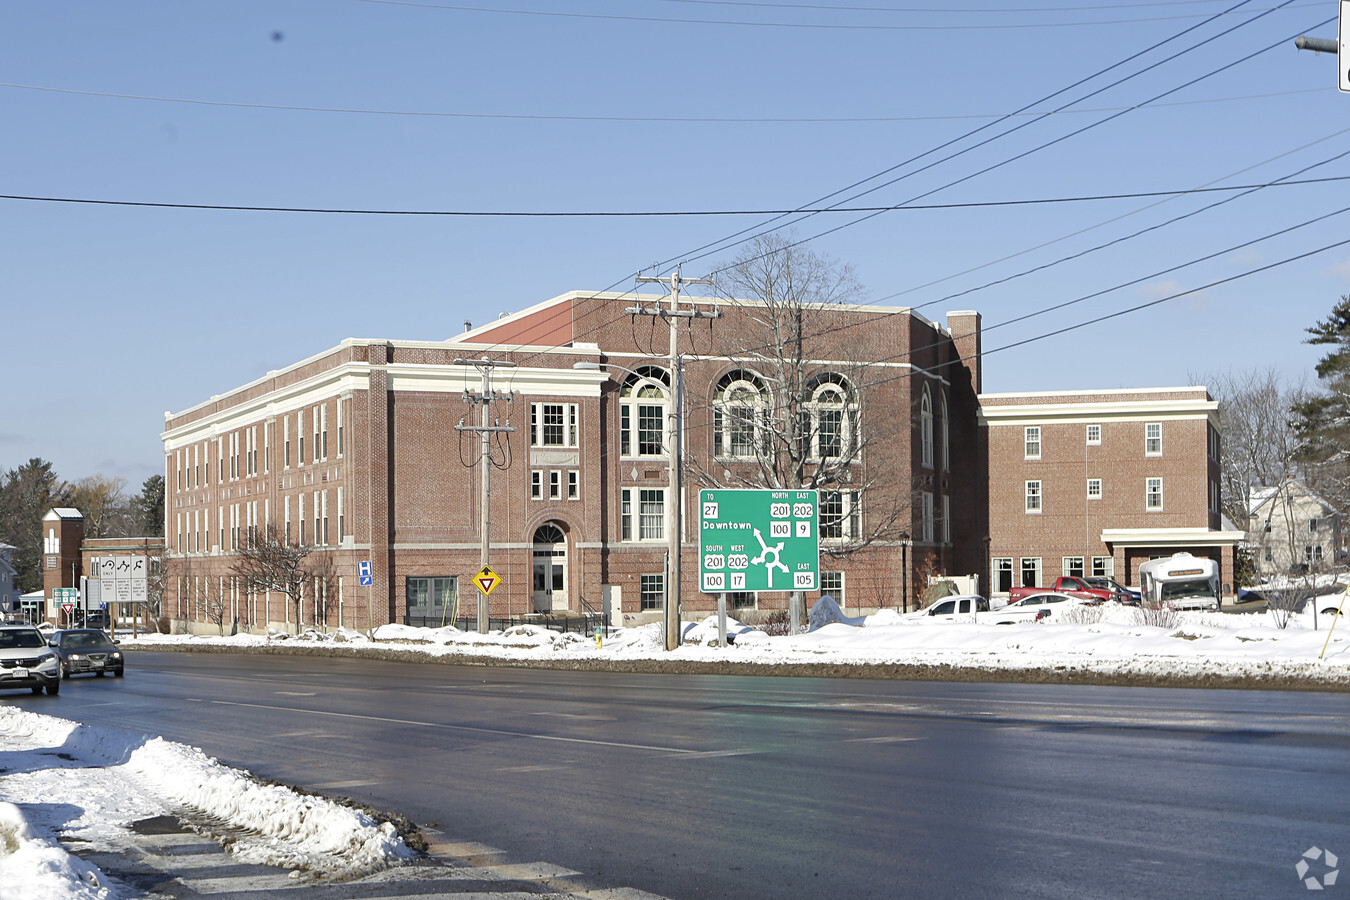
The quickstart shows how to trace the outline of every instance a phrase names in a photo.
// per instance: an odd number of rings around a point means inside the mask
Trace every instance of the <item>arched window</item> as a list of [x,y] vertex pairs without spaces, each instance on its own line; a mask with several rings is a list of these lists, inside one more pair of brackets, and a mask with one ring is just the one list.
[[849,456],[856,449],[858,419],[856,398],[850,385],[840,376],[833,374],[819,376],[814,380],[803,418],[804,438],[808,443],[808,458],[819,460]]
[[933,468],[933,414],[931,396],[927,385],[923,386],[920,404],[920,430],[921,462],[924,467]]
[[941,394],[940,428],[942,471],[950,471],[949,436],[949,422],[947,393],[944,387]]
[[620,423],[621,456],[633,457],[665,456],[664,437],[668,399],[670,395],[670,380],[667,371],[654,366],[642,366],[627,377],[621,390]]
[[719,458],[754,459],[767,451],[767,420],[768,396],[763,380],[753,372],[742,369],[730,371],[720,379],[715,389],[713,406],[714,424],[714,455]]

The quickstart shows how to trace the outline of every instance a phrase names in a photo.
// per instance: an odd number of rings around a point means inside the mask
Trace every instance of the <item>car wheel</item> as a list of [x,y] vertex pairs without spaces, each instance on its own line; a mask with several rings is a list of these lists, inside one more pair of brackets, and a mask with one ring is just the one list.
[[119,678],[124,676],[124,668],[118,667],[114,672],[114,676]]
[[42,693],[43,688],[39,685],[40,686],[35,686],[31,688],[32,693],[36,695]]
[[55,680],[47,684],[46,690],[49,695],[58,695],[60,688],[60,681]]
[[67,679],[71,678],[69,669],[63,668],[62,671],[62,676],[61,674],[62,679]]

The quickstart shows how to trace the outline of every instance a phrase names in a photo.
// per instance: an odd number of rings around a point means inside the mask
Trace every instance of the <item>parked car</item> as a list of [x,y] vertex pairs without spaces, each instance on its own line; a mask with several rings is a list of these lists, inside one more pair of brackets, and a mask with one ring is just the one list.
[[1112,589],[1093,587],[1083,579],[1075,576],[1062,576],[1057,578],[1051,587],[1013,587],[1009,592],[1009,601],[1012,602],[1024,597],[1047,592],[1061,593],[1089,599],[1107,600],[1114,599]]
[[1095,606],[1103,602],[1097,598],[1083,598],[1064,593],[1048,591],[1022,597],[1010,603],[999,612],[1020,613],[1024,617],[1030,614],[1039,614],[1039,620],[1054,621],[1069,609]]
[[104,631],[92,628],[60,630],[55,633],[49,643],[60,654],[62,679],[77,674],[95,674],[101,677],[105,672],[110,671],[117,677],[124,676],[124,656],[115,643]]
[[78,612],[74,614],[71,629],[101,629],[105,630],[109,628],[109,620],[108,613],[103,610],[92,610],[82,613]]
[[1111,598],[1119,602],[1134,605],[1139,605],[1141,597],[1140,592],[1129,588],[1120,584],[1111,578],[1094,576],[1083,579],[1092,587],[1112,591],[1115,596]]
[[964,595],[945,598],[934,603],[928,609],[907,615],[905,618],[918,624],[945,623],[990,624],[1004,625],[1038,621],[1050,615],[1046,609],[1035,605],[1024,607],[1005,606],[998,609],[991,609],[991,604],[986,598],[976,595]]
[[34,694],[41,693],[45,687],[48,694],[55,695],[59,693],[61,668],[59,655],[49,647],[42,633],[32,625],[0,625],[0,689],[29,688]]

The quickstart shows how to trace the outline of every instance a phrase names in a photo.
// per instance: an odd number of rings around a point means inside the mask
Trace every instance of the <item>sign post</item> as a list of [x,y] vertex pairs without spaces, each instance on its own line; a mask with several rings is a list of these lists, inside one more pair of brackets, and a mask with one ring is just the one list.
[[[700,495],[700,591],[724,595],[727,591],[743,592],[800,591],[817,590],[819,583],[818,493],[814,490],[701,490]],[[725,645],[724,618],[719,609],[719,638]]]
[[1337,66],[1338,70],[1338,89],[1342,92],[1350,93],[1350,0],[1340,0],[1339,6]]

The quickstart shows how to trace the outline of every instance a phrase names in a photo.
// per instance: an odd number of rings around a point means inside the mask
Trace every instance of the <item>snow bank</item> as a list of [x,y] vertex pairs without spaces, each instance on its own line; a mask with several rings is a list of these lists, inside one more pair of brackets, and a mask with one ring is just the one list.
[[69,854],[54,841],[34,836],[20,808],[12,803],[0,802],[0,896],[8,897],[15,886],[22,886],[21,896],[26,900],[109,900],[116,896],[109,888],[102,886],[100,874],[96,868]]
[[232,834],[231,852],[242,861],[290,868],[321,876],[345,876],[374,871],[413,855],[389,823],[378,824],[367,815],[324,798],[302,795],[285,787],[262,784],[244,771],[225,766],[195,748],[158,738],[138,737],[13,708],[0,708],[0,751],[47,749],[46,753],[26,755],[29,766],[3,776],[5,795],[48,817],[35,825],[94,844],[125,834],[133,820],[157,814],[182,814],[186,819],[218,822]]

